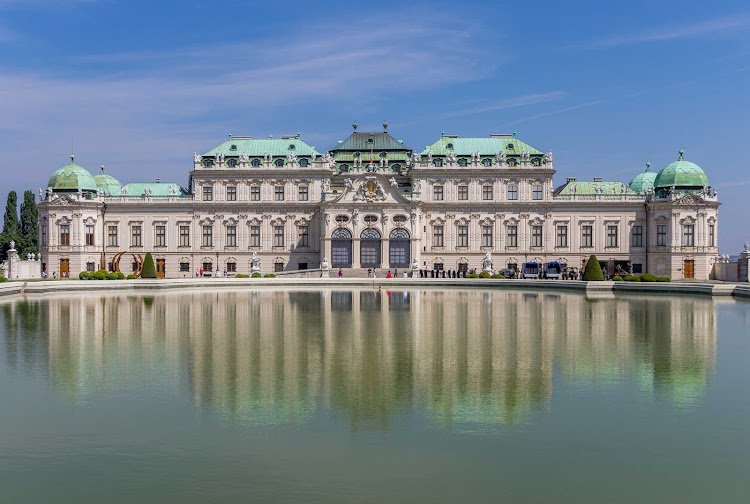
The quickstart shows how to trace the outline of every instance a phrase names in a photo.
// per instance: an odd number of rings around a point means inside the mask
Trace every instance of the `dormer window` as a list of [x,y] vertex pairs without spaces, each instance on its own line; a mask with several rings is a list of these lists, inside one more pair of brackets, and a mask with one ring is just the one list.
[[467,166],[467,159],[465,158],[460,158],[458,161],[458,165],[463,167]]
[[283,167],[284,165],[284,160],[283,158],[279,158],[274,161],[274,165],[277,167]]
[[377,216],[373,215],[366,215],[364,218],[365,223],[369,224],[373,224],[377,222],[378,219]]
[[513,143],[509,143],[507,146],[507,149],[512,150],[514,149],[514,145]]
[[447,149],[453,149],[454,147],[455,146],[451,143],[448,143],[446,146]]
[[349,170],[349,166],[347,164],[343,164],[340,166],[340,170],[343,172],[347,172]]
[[252,166],[254,167],[258,167],[262,164],[261,163],[260,159],[256,158],[254,158],[251,163]]
[[435,158],[434,161],[434,166],[438,167],[442,167],[443,165],[443,160],[440,158]]
[[517,160],[514,158],[508,158],[507,161],[508,166],[509,166],[513,167],[517,165]]
[[368,145],[369,144],[375,143],[374,142],[373,138],[368,138],[367,141]]
[[401,168],[400,164],[395,164],[392,166],[392,170],[395,171],[400,171],[401,169]]
[[359,158],[361,157],[361,153],[358,151],[353,154],[355,158]]
[[492,166],[492,160],[489,158],[485,158],[482,163],[485,167],[489,167]]
[[232,144],[230,147],[231,152],[232,151],[236,151],[237,149],[237,148],[236,144]]
[[378,155],[382,158],[386,158],[387,157],[387,153],[386,152],[382,152]]
[[227,161],[227,165],[230,167],[236,167],[237,163],[237,160],[235,159],[230,159]]
[[205,167],[210,167],[214,165],[214,160],[209,158],[205,158],[202,162],[202,165]]
[[337,215],[336,218],[335,217],[337,223],[341,224],[345,224],[349,221],[349,217],[345,215]]
[[393,221],[397,223],[403,223],[407,221],[407,217],[404,215],[396,215],[393,217]]
[[299,166],[302,167],[307,167],[308,165],[308,160],[306,159],[303,159],[299,160]]
[[288,148],[290,150],[295,150],[295,148],[296,148],[294,144],[290,144]]
[[537,157],[536,157],[532,159],[532,165],[535,166],[541,166],[541,159]]

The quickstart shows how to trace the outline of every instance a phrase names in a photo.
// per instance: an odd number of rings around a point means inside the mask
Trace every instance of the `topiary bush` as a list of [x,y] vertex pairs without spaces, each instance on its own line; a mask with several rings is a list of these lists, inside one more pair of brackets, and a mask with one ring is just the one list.
[[656,282],[669,282],[672,280],[668,277],[656,277]]
[[83,271],[78,274],[79,280],[88,280],[90,275],[90,273],[85,271]]
[[276,276],[277,275],[273,274],[270,273],[263,276],[265,278],[275,278]]
[[94,273],[90,276],[95,280],[104,280],[107,278],[106,273],[101,271],[98,271]]
[[470,278],[474,279],[479,278],[479,275],[472,273],[470,273],[466,275],[465,278]]
[[150,252],[146,254],[144,260],[141,274],[141,278],[146,279],[156,279],[157,277],[154,260]]
[[248,275],[240,273],[235,275],[235,278],[249,278],[249,276]]
[[479,273],[478,277],[481,278],[491,278],[491,277],[490,273],[483,271]]
[[601,267],[597,258],[595,255],[591,255],[587,263],[582,279],[585,281],[604,281],[604,278]]
[[656,282],[656,278],[655,275],[648,273],[644,274],[643,274],[639,277],[641,282]]
[[632,282],[640,282],[640,278],[636,276],[630,275],[623,277],[624,282],[625,281]]
[[8,279],[3,276],[0,276],[0,283],[8,282]]
[[493,279],[505,279],[505,276],[501,274],[494,274],[490,277]]
[[254,272],[252,275],[252,278],[261,278],[262,275],[258,272]]
[[128,274],[126,278],[129,280],[132,280],[137,279],[137,276],[133,274]]
[[618,275],[614,276],[612,280],[615,281],[623,281],[623,277],[622,277]]

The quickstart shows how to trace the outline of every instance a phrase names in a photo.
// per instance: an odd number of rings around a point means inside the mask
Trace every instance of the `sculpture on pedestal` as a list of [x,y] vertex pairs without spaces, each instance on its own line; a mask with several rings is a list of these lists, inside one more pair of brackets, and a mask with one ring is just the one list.
[[492,261],[491,254],[490,252],[486,252],[484,257],[482,263],[483,272],[486,272],[492,274]]

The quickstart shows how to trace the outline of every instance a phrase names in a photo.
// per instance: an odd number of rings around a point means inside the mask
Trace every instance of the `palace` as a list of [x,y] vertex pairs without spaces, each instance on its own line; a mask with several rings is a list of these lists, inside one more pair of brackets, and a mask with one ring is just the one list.
[[193,276],[202,268],[204,275],[249,274],[253,252],[258,256],[262,273],[319,268],[325,258],[332,268],[411,268],[414,262],[423,270],[481,270],[483,257],[490,251],[494,270],[518,269],[528,262],[556,262],[580,269],[593,253],[610,275],[620,271],[709,280],[718,251],[718,198],[703,170],[682,156],[656,173],[648,167],[628,183],[601,180],[581,181],[571,177],[555,188],[552,154],[539,151],[511,134],[472,138],[444,134],[420,152],[389,135],[386,122],[381,132],[355,132],[323,154],[296,135],[279,138],[232,137],[204,154],[195,153],[187,187],[161,181],[123,184],[102,170],[95,176],[72,161],[52,174],[46,192],[40,189],[40,238],[43,267],[49,276],[76,276],[82,271],[117,268],[127,275],[147,251],[153,254],[159,276],[174,277]]

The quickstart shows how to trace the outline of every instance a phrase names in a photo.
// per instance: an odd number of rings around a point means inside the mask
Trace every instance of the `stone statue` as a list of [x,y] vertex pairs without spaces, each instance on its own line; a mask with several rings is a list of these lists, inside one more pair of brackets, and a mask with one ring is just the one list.
[[506,162],[506,154],[503,152],[505,151],[501,151],[496,154],[495,158],[498,165],[504,165]]
[[334,164],[334,160],[331,154],[327,153],[322,156],[322,161],[330,165],[332,165]]
[[421,156],[419,153],[415,152],[413,152],[411,156],[411,159],[412,165],[416,165],[420,163],[421,161]]
[[544,160],[545,164],[551,164],[553,161],[552,151],[551,150],[545,154],[544,155]]
[[747,241],[745,241],[744,246],[744,251],[746,252],[750,252],[750,243]]
[[258,273],[260,273],[260,264],[259,266],[260,261],[255,251],[253,251],[251,259],[251,274]]
[[77,190],[77,194],[79,199],[82,199],[82,194],[83,196],[82,189],[79,187]]
[[521,163],[524,164],[528,164],[530,161],[530,154],[527,152],[522,152],[520,156]]
[[329,270],[329,264],[327,258],[324,257],[322,262],[321,264],[321,268],[324,272],[325,271]]
[[294,153],[288,153],[286,157],[287,163],[290,165],[295,165],[297,161],[297,155]]
[[268,152],[265,152],[264,155],[264,161],[268,163],[271,163],[272,161],[272,154]]
[[398,183],[394,176],[389,179],[389,181],[390,185],[394,187],[398,187]]
[[432,162],[432,160],[433,158],[431,150],[429,150],[427,151],[428,163],[431,164]]
[[330,191],[330,182],[328,179],[324,179],[322,185],[322,190],[325,194],[326,193]]
[[491,272],[492,270],[492,261],[491,254],[488,250],[488,252],[486,252],[482,262],[482,265],[483,271],[487,272]]
[[198,153],[194,152],[194,163],[199,164],[202,162],[202,156],[197,154]]
[[455,164],[456,160],[456,156],[454,152],[450,151],[446,156],[446,159],[448,163],[448,164],[452,165]]
[[13,240],[11,240],[10,245],[10,250],[15,250],[15,248],[16,242]]
[[353,182],[351,178],[347,178],[345,181],[345,186],[348,188],[352,188],[353,186]]
[[472,152],[471,155],[471,160],[472,164],[475,164],[479,162],[480,157],[480,153],[478,152]]
[[127,186],[122,186],[121,189],[121,196],[127,196],[128,194],[128,190]]
[[382,157],[380,160],[380,164],[382,168],[384,168],[388,165],[388,161],[387,157]]
[[39,198],[40,202],[44,201],[44,192],[42,188],[40,186],[39,189]]
[[311,159],[311,163],[315,161],[317,157],[317,153],[313,150],[311,153],[310,157]]
[[414,258],[411,265],[411,269],[414,270],[418,270],[419,268],[419,264],[417,259],[415,258]]
[[249,156],[247,154],[243,153],[239,155],[239,163],[244,165],[248,164],[249,160]]

